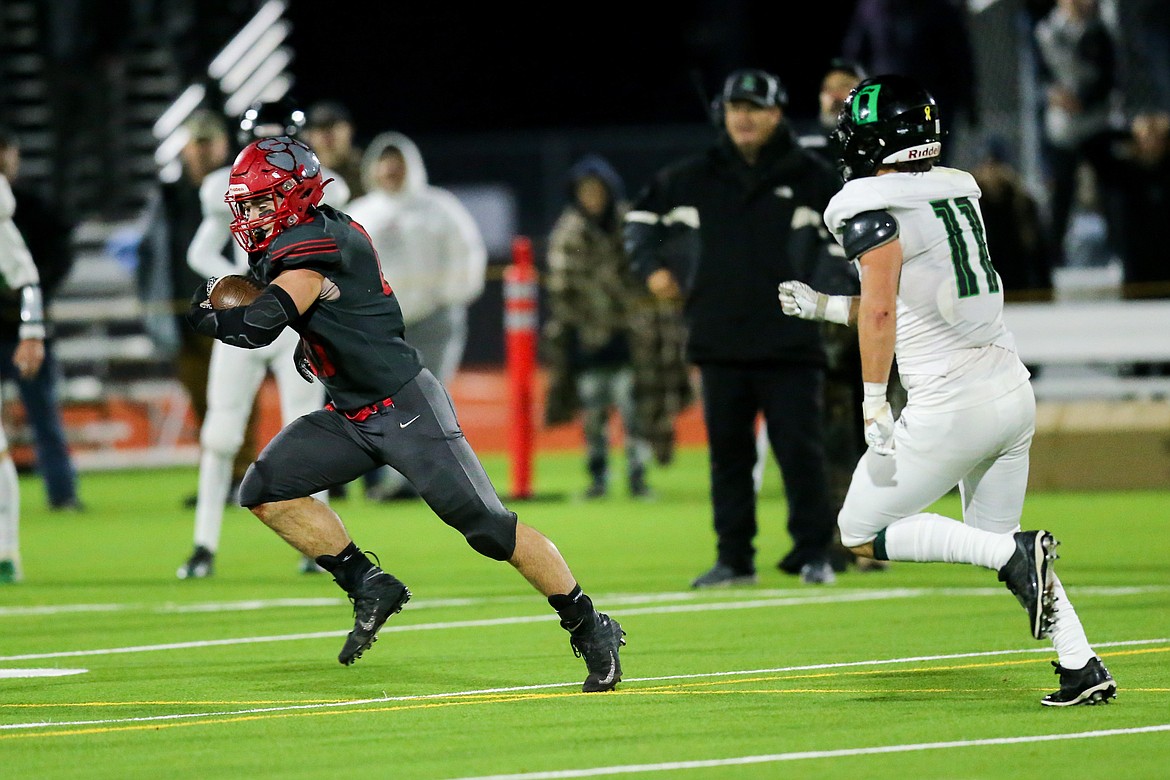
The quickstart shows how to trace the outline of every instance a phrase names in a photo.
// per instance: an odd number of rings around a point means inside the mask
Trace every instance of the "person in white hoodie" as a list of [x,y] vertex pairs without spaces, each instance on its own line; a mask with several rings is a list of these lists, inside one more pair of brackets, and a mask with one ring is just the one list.
[[[27,246],[12,220],[16,204],[8,179],[0,173],[0,277],[8,288],[20,293],[20,311],[19,342],[11,360],[24,378],[33,377],[39,372],[44,359],[44,314],[39,274]],[[0,427],[0,584],[18,583],[22,576],[19,549],[19,525],[20,501],[18,477],[2,427]]]
[[[424,162],[416,144],[401,132],[387,131],[376,136],[367,146],[362,161],[363,182],[368,193],[350,202],[345,211],[366,230],[378,254],[385,278],[393,285],[401,307],[409,340],[420,351],[424,365],[445,385],[449,385],[461,364],[468,336],[468,310],[484,291],[487,262],[487,253],[483,237],[471,214],[450,191],[430,184]],[[366,496],[380,500],[416,495],[403,476],[385,466],[366,477]]]

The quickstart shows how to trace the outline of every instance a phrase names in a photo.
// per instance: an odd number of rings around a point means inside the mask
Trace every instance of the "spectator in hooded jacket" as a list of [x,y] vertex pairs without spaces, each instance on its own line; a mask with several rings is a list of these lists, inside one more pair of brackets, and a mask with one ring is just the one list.
[[[411,343],[421,352],[423,363],[446,386],[460,367],[468,336],[468,311],[484,290],[488,256],[483,237],[471,214],[450,191],[429,184],[425,164],[416,144],[402,133],[390,131],[379,134],[367,146],[362,161],[362,175],[367,194],[348,203],[347,212],[366,229],[379,256],[385,278],[395,290]],[[386,466],[366,478],[367,497],[384,500],[417,495],[406,479]]]
[[[635,374],[631,349],[631,315],[645,289],[632,273],[622,243],[622,220],[626,207],[622,179],[605,159],[591,154],[578,161],[569,171],[569,201],[552,227],[549,239],[546,289],[549,315],[544,327],[544,337],[554,369],[553,375],[571,384],[584,415],[586,466],[590,479],[585,498],[602,498],[608,493],[611,411],[616,411],[622,422],[629,493],[636,498],[650,496],[645,474],[651,450],[639,427],[635,391]],[[559,382],[553,378],[549,390],[555,394]]]

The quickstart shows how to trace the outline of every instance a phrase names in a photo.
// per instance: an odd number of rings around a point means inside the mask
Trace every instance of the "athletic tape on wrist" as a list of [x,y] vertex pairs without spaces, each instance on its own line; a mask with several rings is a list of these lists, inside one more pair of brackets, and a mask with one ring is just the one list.
[[882,409],[887,403],[887,385],[883,383],[869,382],[863,382],[863,417],[868,420],[876,419]]

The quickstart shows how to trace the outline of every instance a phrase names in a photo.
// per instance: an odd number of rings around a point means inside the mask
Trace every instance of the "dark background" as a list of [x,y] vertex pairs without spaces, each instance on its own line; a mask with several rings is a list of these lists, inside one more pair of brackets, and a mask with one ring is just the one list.
[[[445,187],[474,182],[505,182],[517,199],[517,232],[533,237],[539,266],[543,261],[543,238],[564,201],[561,178],[579,154],[602,151],[624,176],[632,196],[662,164],[705,147],[716,134],[708,122],[708,105],[729,72],[740,67],[760,67],[778,74],[790,93],[789,118],[797,124],[814,121],[822,73],[839,49],[854,0],[829,0],[802,10],[799,23],[786,2],[693,1],[665,3],[600,3],[543,7],[545,17],[488,3],[464,9],[433,3],[385,3],[348,14],[326,12],[320,3],[292,0],[286,17],[291,23],[293,95],[304,107],[320,100],[338,100],[351,111],[359,146],[386,129],[402,131],[419,143],[432,183]],[[511,257],[493,251],[485,294],[471,309],[471,332],[464,364],[497,364],[503,360],[500,266]]]
[[533,129],[576,128],[702,122],[705,118],[700,91],[711,96],[729,71],[744,66],[768,68],[779,75],[790,91],[792,117],[813,116],[821,73],[837,49],[854,4],[849,0],[825,0],[801,11],[799,21],[787,2],[749,2],[593,3],[537,6],[547,15],[508,9],[497,3],[459,9],[436,3],[368,3],[351,13],[328,12],[329,4],[292,0],[287,16],[292,25],[294,95],[305,104],[322,99],[338,99],[352,111],[360,141],[390,127],[419,136]]

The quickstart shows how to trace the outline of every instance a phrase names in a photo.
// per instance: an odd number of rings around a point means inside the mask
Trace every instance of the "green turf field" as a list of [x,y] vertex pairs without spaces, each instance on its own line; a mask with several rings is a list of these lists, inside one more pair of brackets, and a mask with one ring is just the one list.
[[[652,474],[658,500],[635,503],[619,495],[587,505],[569,496],[585,484],[579,457],[548,454],[537,463],[537,488],[543,500],[510,503],[523,520],[547,533],[562,550],[582,585],[628,632],[623,682],[613,694],[580,694],[585,671],[545,602],[509,566],[478,557],[420,503],[368,504],[359,496],[334,504],[359,543],[411,587],[415,598],[382,630],[381,639],[354,667],[340,667],[335,657],[352,622],[349,603],[326,575],[298,575],[298,555],[241,508],[228,510],[214,579],[178,582],[174,571],[189,553],[192,521],[180,500],[194,489],[194,469],[84,474],[85,514],[49,514],[37,479],[22,478],[24,583],[0,587],[0,778],[409,778],[641,776],[691,778],[1165,778],[1170,772],[1170,491],[1031,495],[1024,527],[1050,527],[1062,541],[1059,571],[1096,648],[1119,682],[1120,695],[1107,706],[1048,709],[1037,702],[1056,686],[1050,644],[1029,639],[1024,612],[991,572],[964,565],[894,563],[887,572],[846,573],[832,587],[804,586],[773,568],[788,546],[777,472],[770,470],[761,509],[757,587],[691,592],[689,581],[713,562],[704,450],[687,450],[671,468]],[[494,456],[485,461],[501,492],[507,493],[507,463]],[[20,678],[28,669],[77,673]],[[949,496],[938,509],[954,515],[958,500]]]

